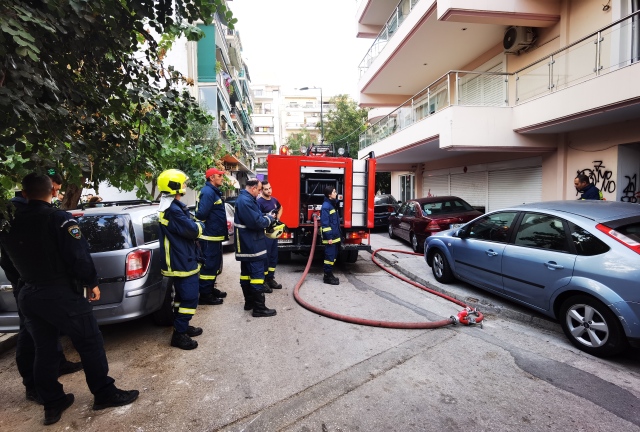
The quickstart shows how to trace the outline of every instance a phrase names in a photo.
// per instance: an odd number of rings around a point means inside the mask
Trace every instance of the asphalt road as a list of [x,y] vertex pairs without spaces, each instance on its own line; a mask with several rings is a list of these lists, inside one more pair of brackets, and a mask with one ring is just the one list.
[[[254,318],[242,309],[243,302],[238,283],[239,266],[228,252],[220,284],[229,294],[223,305],[199,307],[192,324],[205,328],[196,350],[187,352],[169,347],[171,328],[156,327],[147,319],[102,328],[112,375],[120,388],[141,390],[140,399],[130,406],[96,412],[91,410],[92,399],[81,372],[60,378],[66,391],[75,393],[76,403],[64,413],[61,421],[45,430],[126,431],[457,431],[467,429],[478,431],[583,431],[640,430],[640,362],[635,351],[621,357],[605,360],[592,357],[573,348],[561,333],[489,314],[483,327],[450,327],[434,330],[399,330],[360,326],[325,318],[300,307],[293,298],[293,288],[301,275],[306,261],[299,259],[278,265],[277,278],[286,288],[267,295],[267,305],[278,309],[276,318]],[[459,307],[399,281],[374,265],[365,253],[356,264],[335,269],[342,284],[335,286],[322,284],[321,260],[314,263],[300,294],[308,302],[342,314],[396,321],[435,321],[457,313]],[[26,400],[14,361],[14,349],[0,355],[0,431],[42,431],[42,408]],[[408,247],[378,233],[371,239],[374,247]],[[70,358],[77,359],[77,354],[68,346],[64,348]]]

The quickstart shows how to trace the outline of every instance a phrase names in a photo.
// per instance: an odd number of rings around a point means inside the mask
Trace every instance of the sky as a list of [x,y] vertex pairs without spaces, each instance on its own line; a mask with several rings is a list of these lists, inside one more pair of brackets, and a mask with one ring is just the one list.
[[356,39],[356,15],[358,0],[233,0],[227,2],[237,21],[235,28],[239,31],[243,48],[243,57],[247,63],[252,84],[278,84],[284,90],[305,87],[321,87],[324,99],[339,94],[348,94],[358,102],[359,95],[357,83],[359,78],[358,66],[374,39]]

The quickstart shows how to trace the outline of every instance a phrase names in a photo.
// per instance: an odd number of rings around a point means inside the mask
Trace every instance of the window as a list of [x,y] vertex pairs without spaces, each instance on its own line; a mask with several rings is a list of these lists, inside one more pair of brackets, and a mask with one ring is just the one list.
[[598,255],[607,252],[610,248],[603,242],[582,228],[570,222],[568,222],[571,233],[571,238],[576,249],[578,255],[589,256]]
[[516,212],[501,212],[499,213],[494,213],[483,217],[467,227],[465,230],[468,233],[467,238],[500,242],[506,242],[508,239],[508,233],[517,214]]
[[398,212],[399,214],[400,215],[404,215],[407,211],[407,207],[408,209],[409,205],[408,203],[403,203],[405,204],[402,204]]
[[415,198],[415,176],[412,174],[400,176],[400,201],[406,201]]
[[111,251],[125,249],[134,247],[135,241],[134,232],[129,217],[121,215],[99,215],[95,216],[83,216],[77,219],[82,233],[86,237],[89,244],[89,249],[91,253]]
[[143,234],[145,244],[160,240],[159,239],[159,234],[158,215],[154,213],[154,214],[149,215],[142,218]]
[[518,229],[515,241],[516,245],[521,246],[539,248],[567,252],[569,252],[566,234],[564,227],[563,220],[557,217],[549,215],[534,213],[526,213],[523,218]]
[[457,199],[455,200],[451,200],[440,202],[425,203],[422,207],[422,211],[424,215],[439,214],[446,214],[461,213],[474,210],[467,202],[461,199]]

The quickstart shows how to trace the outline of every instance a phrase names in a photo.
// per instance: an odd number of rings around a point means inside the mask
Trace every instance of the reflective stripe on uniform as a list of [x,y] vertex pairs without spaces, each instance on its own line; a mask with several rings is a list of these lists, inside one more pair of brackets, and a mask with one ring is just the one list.
[[215,280],[217,276],[215,275],[205,275],[201,273],[199,276],[199,279],[202,280]]
[[250,257],[256,257],[264,255],[267,253],[266,250],[261,251],[261,252],[253,254],[244,254],[236,253],[236,257],[243,257],[241,258]]
[[274,267],[269,267],[268,270],[270,272],[275,272],[276,268]]
[[202,235],[198,238],[202,240],[213,241],[224,241],[225,237],[223,236],[208,236]]
[[263,274],[268,275],[269,271],[267,270],[263,272],[265,273]]
[[335,213],[335,209],[333,209],[329,211],[329,214],[331,214]]
[[161,273],[165,276],[187,277],[195,274],[199,272],[201,266],[202,265],[198,264],[197,268],[191,271],[178,271],[162,270]]
[[[337,239],[333,239],[332,242],[334,244],[340,242],[340,238],[335,238]],[[329,241],[327,240],[323,240],[322,243],[325,244],[329,244]]]
[[247,276],[241,275],[240,278],[241,282],[243,280],[250,280],[250,276]]
[[222,204],[222,200],[220,199],[218,199],[218,200],[214,202],[214,205],[218,204]]
[[331,231],[331,227],[325,227],[327,228],[322,228],[323,233],[324,232],[329,231]]
[[241,224],[236,223],[235,226],[239,228],[246,228],[246,226]]
[[178,311],[179,314],[192,315],[194,315],[196,311],[196,309],[194,308],[179,308]]
[[168,237],[165,237],[164,241],[165,253],[165,257],[167,268],[167,272],[171,272],[170,251],[170,243]]
[[330,265],[334,265],[334,261],[336,260],[332,261],[324,260],[324,264]]
[[264,284],[264,279],[250,279],[250,284],[259,285]]
[[159,212],[159,222],[165,226],[168,226],[169,221],[164,216],[165,212]]

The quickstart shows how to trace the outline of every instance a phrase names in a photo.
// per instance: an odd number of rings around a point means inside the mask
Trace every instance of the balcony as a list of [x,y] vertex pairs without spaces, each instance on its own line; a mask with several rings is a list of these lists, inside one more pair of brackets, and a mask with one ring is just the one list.
[[[467,71],[449,71],[369,127],[360,137],[360,151],[375,150],[376,154],[398,151],[401,147],[431,140],[437,141],[440,149],[460,150],[509,148],[516,151],[546,148],[553,144],[549,137],[539,135],[566,132],[633,119],[640,117],[640,48],[632,42],[639,36],[636,21],[640,15],[640,10],[599,30],[513,73],[498,73]],[[382,147],[376,144],[388,139],[390,144]]]

